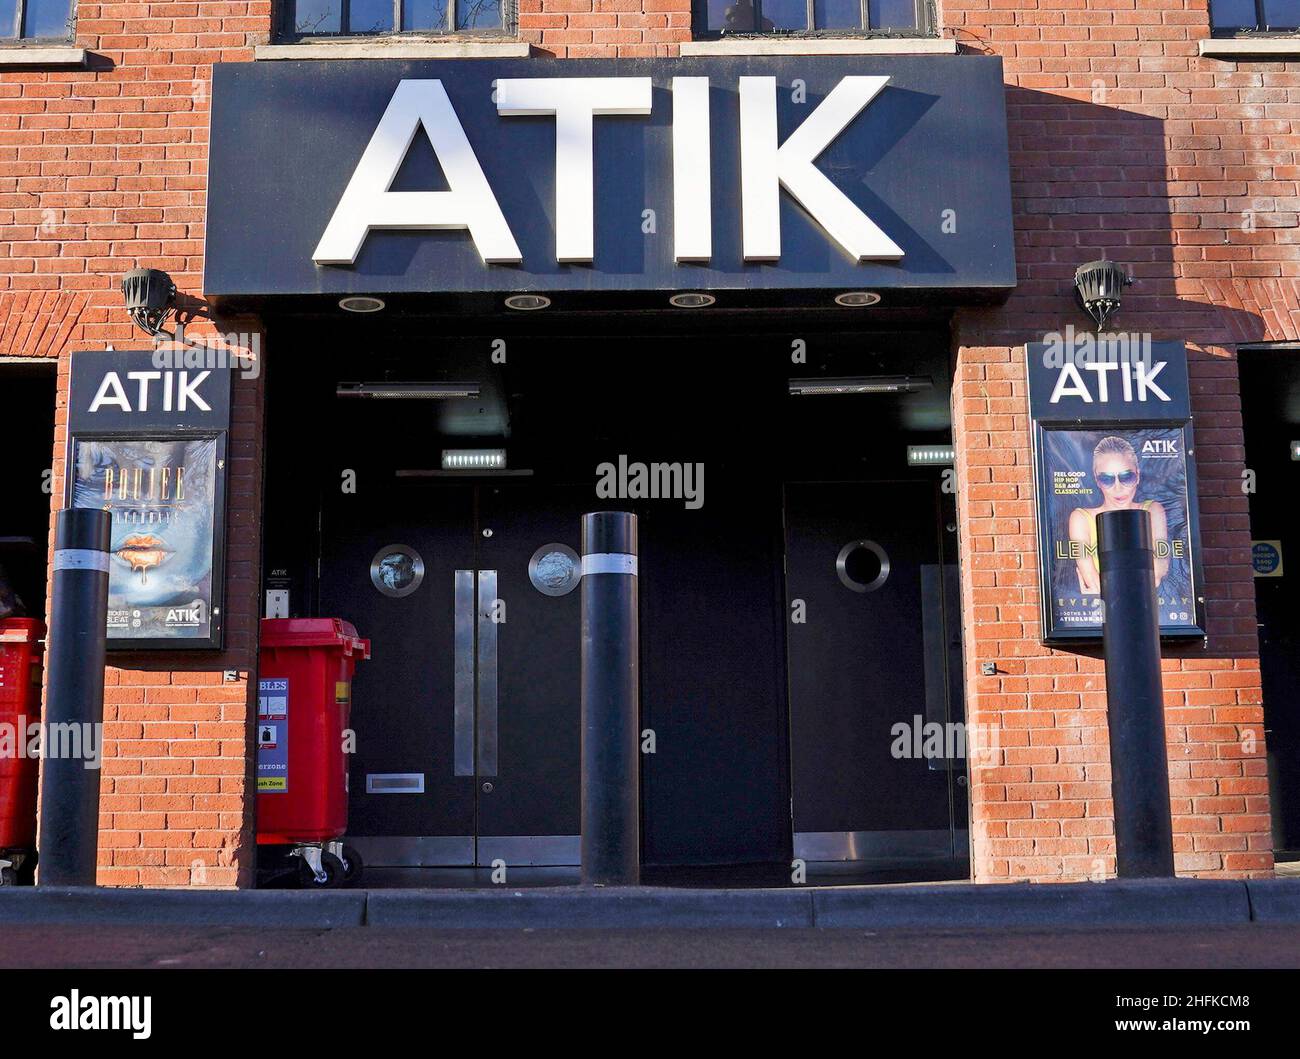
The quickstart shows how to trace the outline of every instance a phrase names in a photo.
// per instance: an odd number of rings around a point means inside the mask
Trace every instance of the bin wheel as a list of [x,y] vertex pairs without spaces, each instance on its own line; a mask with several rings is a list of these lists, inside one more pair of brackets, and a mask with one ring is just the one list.
[[299,879],[303,888],[318,889],[336,888],[342,885],[345,873],[341,859],[325,850],[321,852],[321,869],[326,878],[322,881],[317,879],[313,871],[304,858],[300,860]]
[[21,867],[17,869],[17,880],[19,886],[34,886],[37,865],[39,857],[37,852],[33,851],[26,856]]
[[343,885],[351,885],[359,880],[364,869],[364,862],[358,851],[350,845],[344,845],[342,849],[344,860]]
[[13,867],[0,868],[0,887],[9,887],[18,885],[17,872]]

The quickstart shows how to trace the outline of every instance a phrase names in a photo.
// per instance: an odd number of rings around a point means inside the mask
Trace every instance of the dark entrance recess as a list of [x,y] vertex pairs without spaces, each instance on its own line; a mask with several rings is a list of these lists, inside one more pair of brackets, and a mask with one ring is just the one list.
[[[562,592],[583,511],[628,508],[640,517],[642,728],[654,741],[641,766],[645,879],[789,882],[793,857],[828,860],[812,870],[879,871],[881,879],[966,876],[964,762],[893,761],[889,751],[894,721],[961,718],[955,616],[955,514],[939,467],[908,467],[907,446],[949,443],[949,335],[908,325],[877,333],[835,334],[823,322],[794,333],[628,314],[519,335],[516,318],[477,322],[479,333],[447,339],[445,323],[293,320],[269,325],[266,585],[290,590],[290,615],[338,614],[373,641],[373,657],[354,683],[350,836],[369,840],[366,865],[571,865],[577,863],[579,735],[579,592]],[[703,498],[600,498],[597,466],[625,462],[703,464]],[[380,400],[336,396],[339,382],[474,382],[477,398]],[[880,378],[919,377],[915,393],[791,395],[790,378]],[[456,448],[505,448],[507,468],[486,473],[442,471],[441,450]],[[867,585],[880,574],[870,549],[836,562],[843,544],[865,537],[886,551],[890,573],[879,592],[847,589],[836,570]],[[804,832],[873,834],[866,844],[796,848]],[[817,606],[815,623],[793,627],[788,606],[795,587]],[[494,599],[505,605],[503,623],[484,618]]]
[[51,499],[48,487],[55,427],[56,364],[52,361],[0,362],[0,419],[6,439],[7,485],[0,508],[0,565],[6,569],[13,588],[24,604],[24,615],[44,620]]
[[1296,604],[1295,580],[1300,574],[1300,535],[1297,531],[1295,498],[1300,487],[1300,454],[1294,450],[1300,439],[1300,348],[1244,349],[1239,352],[1241,396],[1246,449],[1246,466],[1254,475],[1254,492],[1249,495],[1251,535],[1255,541],[1280,541],[1281,576],[1255,576],[1255,591],[1274,842],[1278,860],[1300,860],[1300,685],[1300,611]]

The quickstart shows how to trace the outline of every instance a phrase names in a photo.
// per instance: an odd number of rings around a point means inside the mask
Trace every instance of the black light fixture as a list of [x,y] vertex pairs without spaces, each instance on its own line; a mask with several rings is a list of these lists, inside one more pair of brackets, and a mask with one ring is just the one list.
[[1132,285],[1133,279],[1127,275],[1118,263],[1103,259],[1081,265],[1076,270],[1074,280],[1076,302],[1095,322],[1099,331],[1104,330],[1108,321],[1121,307],[1121,292],[1124,287]]
[[176,287],[170,276],[165,272],[157,269],[137,268],[129,271],[122,277],[122,290],[127,311],[133,323],[147,334],[157,336],[171,333],[163,331],[162,324],[175,308]]

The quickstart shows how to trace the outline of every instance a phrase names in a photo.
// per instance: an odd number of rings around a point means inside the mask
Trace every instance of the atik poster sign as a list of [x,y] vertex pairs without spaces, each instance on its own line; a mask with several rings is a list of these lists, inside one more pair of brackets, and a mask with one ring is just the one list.
[[113,649],[220,649],[222,642],[226,451],[230,414],[231,374],[230,366],[205,366],[202,347],[195,347],[195,356],[187,358],[187,350],[81,352],[73,355],[69,399],[69,463],[67,502],[70,507],[101,508],[112,513],[108,616],[108,646]]
[[1195,478],[1194,445],[1185,344],[1153,341],[1142,335],[1067,332],[1027,346],[1039,550],[1042,632],[1045,643],[1101,639],[1103,622],[1097,531],[1098,516],[1108,511],[1137,508],[1149,513],[1154,546],[1154,568],[1162,638],[1203,638],[1205,622]]

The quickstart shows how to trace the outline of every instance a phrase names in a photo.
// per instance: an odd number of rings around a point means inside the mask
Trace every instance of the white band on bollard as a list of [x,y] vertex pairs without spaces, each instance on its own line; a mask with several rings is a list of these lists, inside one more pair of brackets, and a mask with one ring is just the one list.
[[638,576],[638,557],[632,554],[624,553],[594,553],[582,556],[582,575],[607,573],[608,574],[624,574]]
[[108,573],[110,569],[110,557],[108,553],[87,549],[64,549],[55,551],[53,561],[53,570],[90,570]]

